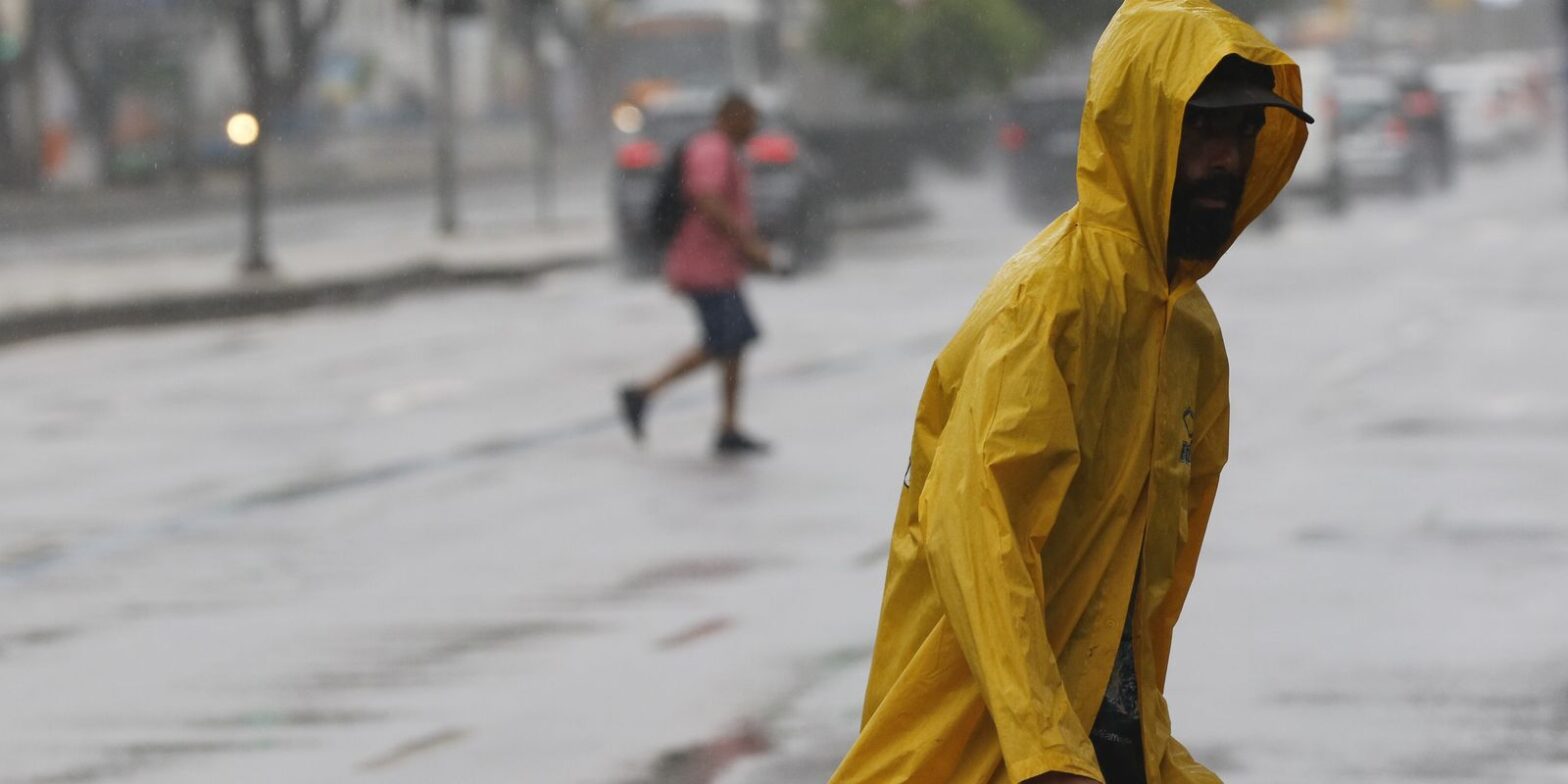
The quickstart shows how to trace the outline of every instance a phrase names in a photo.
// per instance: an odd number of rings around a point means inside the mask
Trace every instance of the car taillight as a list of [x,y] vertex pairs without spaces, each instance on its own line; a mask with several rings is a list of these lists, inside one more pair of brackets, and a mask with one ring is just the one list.
[[627,143],[618,149],[616,157],[617,165],[620,169],[631,170],[639,170],[652,168],[658,165],[662,157],[661,150],[656,143],[646,140],[640,140]]
[[747,154],[754,162],[771,165],[782,165],[794,163],[800,155],[798,145],[793,138],[780,134],[766,134],[755,137],[748,143]]
[[1407,124],[1403,118],[1395,116],[1390,118],[1386,126],[1385,130],[1390,140],[1397,145],[1402,145],[1408,142],[1409,138],[1409,129]]
[[1003,125],[999,132],[999,142],[1003,149],[1009,152],[1016,152],[1022,149],[1028,142],[1028,131],[1018,123],[1010,122]]

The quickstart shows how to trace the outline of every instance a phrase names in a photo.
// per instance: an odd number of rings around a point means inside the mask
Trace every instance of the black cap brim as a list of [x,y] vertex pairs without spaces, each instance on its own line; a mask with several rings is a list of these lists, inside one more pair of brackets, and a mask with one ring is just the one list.
[[1189,106],[1210,109],[1218,109],[1252,107],[1272,107],[1286,110],[1306,123],[1311,124],[1315,122],[1314,118],[1299,106],[1281,97],[1268,88],[1261,85],[1232,82],[1203,89],[1189,101]]

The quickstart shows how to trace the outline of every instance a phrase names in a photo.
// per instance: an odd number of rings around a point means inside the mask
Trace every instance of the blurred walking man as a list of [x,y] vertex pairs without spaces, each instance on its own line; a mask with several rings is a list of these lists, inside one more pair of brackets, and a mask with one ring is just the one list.
[[1307,137],[1298,70],[1288,57],[1249,26],[1205,0],[1127,0],[1107,29],[1094,55],[1082,125],[1077,180],[1079,201],[1004,266],[933,366],[917,416],[910,463],[892,537],[889,569],[859,737],[832,780],[838,784],[1035,782],[1045,784],[1213,784],[1219,781],[1172,738],[1164,688],[1174,625],[1189,591],[1228,446],[1228,365],[1216,318],[1197,283],[1286,184]]
[[667,386],[710,363],[717,362],[722,372],[722,413],[715,449],[721,456],[763,453],[767,445],[745,434],[737,424],[743,352],[759,335],[740,288],[749,265],[765,272],[771,267],[768,250],[756,232],[752,215],[748,173],[741,154],[744,144],[758,130],[758,112],[746,98],[734,93],[722,101],[714,128],[693,137],[682,147],[681,184],[689,208],[666,254],[665,275],[670,285],[693,303],[702,329],[702,344],[677,357],[662,374],[644,383],[627,385],[620,392],[621,413],[635,441],[642,441],[648,402]]

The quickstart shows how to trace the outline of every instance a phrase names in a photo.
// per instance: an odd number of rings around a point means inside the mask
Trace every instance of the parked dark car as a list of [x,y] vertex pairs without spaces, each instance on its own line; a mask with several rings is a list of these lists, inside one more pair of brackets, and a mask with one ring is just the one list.
[[1053,210],[1071,204],[1076,197],[1076,169],[1080,126],[1085,100],[1085,79],[1054,78],[1049,80],[1026,82],[1015,91],[1008,102],[998,139],[1004,155],[1007,178],[1012,195],[1021,209],[1032,214]]
[[[745,157],[751,173],[752,206],[759,233],[774,246],[776,268],[784,275],[825,260],[833,233],[830,189],[818,158],[799,135],[772,115],[764,111],[760,131],[746,144]],[[617,109],[620,134],[612,185],[617,236],[623,260],[632,274],[654,274],[662,266],[662,253],[650,239],[649,222],[660,179],[670,155],[690,137],[712,126],[714,101],[704,98],[667,98],[642,107],[623,106]]]

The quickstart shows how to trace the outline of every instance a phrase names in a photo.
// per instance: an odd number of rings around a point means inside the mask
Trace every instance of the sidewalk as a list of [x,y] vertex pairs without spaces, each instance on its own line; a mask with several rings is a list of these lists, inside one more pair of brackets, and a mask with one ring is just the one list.
[[[453,238],[440,238],[422,224],[347,236],[277,242],[272,248],[277,274],[273,279],[249,280],[239,276],[239,236],[229,249],[198,248],[172,252],[135,252],[135,243],[161,244],[155,232],[168,227],[133,227],[102,239],[103,248],[40,253],[39,261],[0,263],[0,346],[36,339],[100,329],[144,327],[275,314],[322,306],[381,302],[413,291],[473,285],[520,284],[553,269],[591,264],[602,259],[610,245],[608,227],[594,218],[571,218],[545,229],[522,225],[478,225]],[[114,252],[121,245],[130,249],[122,255]]]

